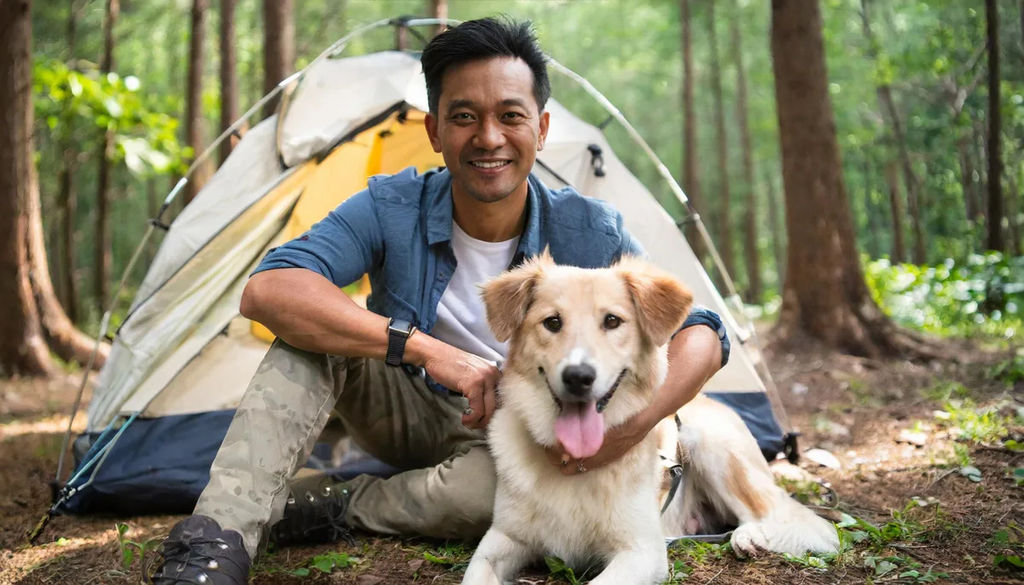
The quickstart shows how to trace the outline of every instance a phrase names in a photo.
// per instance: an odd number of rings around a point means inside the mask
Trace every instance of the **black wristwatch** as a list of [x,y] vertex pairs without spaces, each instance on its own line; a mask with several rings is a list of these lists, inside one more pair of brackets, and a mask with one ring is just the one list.
[[397,367],[401,365],[407,339],[415,332],[416,328],[411,322],[395,318],[391,318],[388,325],[388,343],[385,360],[386,365]]

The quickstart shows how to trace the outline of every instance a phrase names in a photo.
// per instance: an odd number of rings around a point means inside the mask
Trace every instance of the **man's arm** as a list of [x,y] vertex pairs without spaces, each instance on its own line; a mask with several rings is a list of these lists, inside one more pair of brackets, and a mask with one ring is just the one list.
[[[314,271],[301,268],[283,268],[259,272],[251,277],[243,292],[240,309],[243,316],[261,323],[288,344],[307,351],[354,357],[365,357],[384,361],[388,342],[387,327],[389,319],[358,306],[330,280]],[[403,361],[424,368],[435,381],[466,396],[473,412],[463,416],[463,423],[470,428],[484,428],[495,408],[494,389],[500,376],[498,369],[486,360],[449,345],[418,330],[407,340]]]

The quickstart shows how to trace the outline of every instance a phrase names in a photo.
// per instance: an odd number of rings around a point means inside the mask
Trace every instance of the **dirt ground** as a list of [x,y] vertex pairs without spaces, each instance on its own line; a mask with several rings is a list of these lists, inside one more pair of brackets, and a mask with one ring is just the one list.
[[[958,359],[919,365],[902,361],[870,360],[833,354],[807,343],[785,351],[769,347],[767,356],[793,428],[802,430],[801,449],[819,448],[834,456],[839,468],[822,467],[805,456],[800,466],[829,483],[839,497],[839,510],[879,528],[873,531],[864,524],[842,530],[847,547],[836,559],[787,559],[773,554],[750,560],[738,560],[727,546],[682,546],[671,551],[674,568],[670,583],[760,584],[765,583],[1024,583],[1024,571],[1012,567],[1024,557],[1024,488],[1014,479],[1014,471],[1024,466],[1024,431],[1019,424],[1024,413],[1024,382],[1008,383],[993,378],[993,367],[1007,358],[1006,353],[986,353],[964,346],[951,348]],[[0,584],[139,584],[156,557],[156,543],[180,517],[168,516],[122,518],[103,516],[53,518],[35,546],[28,546],[25,537],[50,503],[50,487],[78,380],[71,376],[52,382],[0,379]],[[329,583],[366,585],[400,583],[458,583],[474,544],[413,539],[403,540],[358,535],[356,544],[284,549],[265,557],[255,570],[253,583]],[[977,407],[992,406],[993,412],[974,419],[955,409],[941,413],[946,396],[972,399]],[[537,567],[519,579],[522,584],[571,583],[575,577]],[[993,421],[1010,421],[994,435],[982,436]],[[84,413],[73,424],[80,431],[84,426]],[[141,559],[122,556],[145,549]],[[964,428],[977,436],[965,441]],[[981,474],[972,481],[970,465]],[[126,531],[119,544],[118,524]],[[805,486],[790,486],[806,495]]]

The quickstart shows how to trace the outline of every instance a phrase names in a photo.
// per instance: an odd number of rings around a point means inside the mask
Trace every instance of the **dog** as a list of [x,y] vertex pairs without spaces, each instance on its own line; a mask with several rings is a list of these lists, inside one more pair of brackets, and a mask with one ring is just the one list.
[[[669,574],[665,535],[693,534],[722,523],[737,525],[731,540],[739,554],[756,554],[763,550],[795,553],[837,551],[836,528],[787,496],[776,484],[750,432],[731,409],[700,395],[617,460],[590,471],[577,462],[579,473],[567,475],[549,460],[545,449],[559,445],[576,460],[584,460],[599,451],[606,433],[641,412],[653,401],[667,373],[667,343],[690,311],[693,296],[679,281],[639,259],[625,258],[606,270],[555,265],[547,252],[484,284],[482,291],[488,322],[498,340],[509,341],[508,357],[499,386],[499,405],[488,427],[488,439],[498,476],[492,525],[475,550],[462,582],[467,585],[511,584],[519,569],[548,555],[558,556],[577,572],[603,565],[592,585],[660,584]],[[666,495],[662,458],[677,460],[684,468],[682,484],[662,513],[660,504]]]

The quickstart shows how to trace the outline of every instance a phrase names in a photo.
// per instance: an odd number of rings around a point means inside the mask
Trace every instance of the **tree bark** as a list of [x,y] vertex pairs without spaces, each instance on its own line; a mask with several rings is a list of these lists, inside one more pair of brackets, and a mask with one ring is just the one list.
[[[186,95],[186,143],[193,150],[192,161],[199,157],[206,146],[203,126],[204,122],[202,108],[203,67],[205,63],[205,44],[208,9],[208,0],[193,0],[191,15],[191,30]],[[209,176],[208,165],[204,164],[195,169],[189,179],[184,201],[186,205],[193,200]]]
[[1002,174],[1001,135],[999,45],[998,26],[998,11],[996,0],[986,0],[986,26],[988,42],[988,131],[987,142],[988,164],[988,200],[987,249],[1006,252],[1005,240],[1003,236],[1003,199],[1001,186]]
[[771,43],[786,200],[786,217],[789,246],[782,310],[777,331],[783,340],[790,340],[806,333],[830,346],[855,354],[876,357],[904,354],[932,355],[924,341],[895,327],[884,315],[869,294],[863,275],[855,242],[852,217],[842,174],[833,110],[829,95],[819,0],[773,0]]
[[[109,224],[110,210],[111,159],[114,153],[114,134],[111,123],[103,133],[101,153],[99,159],[94,250],[95,276],[94,285],[95,305],[99,314],[103,314],[108,299],[112,260],[112,244]],[[107,0],[104,21],[104,45],[100,68],[104,75],[114,70],[114,30],[119,14],[119,0]]]
[[[295,53],[294,10],[292,0],[263,0],[264,34],[263,60],[264,64],[264,95],[274,89],[280,81],[284,79],[294,71]],[[275,99],[267,105],[264,111],[265,116],[271,115],[276,109],[279,100]]]
[[[62,165],[59,181],[59,198],[58,203],[60,210],[59,244],[58,263],[61,267],[59,280],[61,293],[60,300],[71,322],[78,321],[78,289],[76,276],[75,245],[75,229],[77,213],[77,192],[74,177],[77,168],[78,156],[71,139],[70,115],[62,123],[64,124],[58,144],[61,155]],[[78,21],[85,5],[77,0],[69,0],[69,11],[66,31],[68,48],[68,65],[71,70],[77,71],[76,44]]]
[[[448,0],[428,0],[428,13],[431,17],[441,19],[448,19]],[[443,25],[439,25],[434,29],[433,33],[435,36],[447,28]]]
[[780,218],[778,200],[773,178],[770,173],[766,173],[764,183],[767,189],[767,194],[770,228],[772,239],[772,246],[775,263],[778,284],[780,293],[784,282],[785,270],[785,251],[786,245],[784,219]]
[[731,208],[728,166],[728,151],[725,124],[723,97],[717,42],[714,2],[709,2],[707,6],[710,24],[709,31],[711,78],[714,101],[714,114],[716,130],[717,162],[719,174],[718,194],[716,207],[718,232],[715,243],[720,252],[725,269],[731,276],[736,274],[734,261],[730,215]]
[[[707,211],[701,199],[698,167],[696,163],[697,145],[697,137],[694,101],[694,87],[693,58],[691,42],[691,17],[689,0],[680,0],[679,5],[683,71],[682,90],[683,111],[684,115],[683,134],[684,145],[683,152],[682,186],[690,202],[691,211],[698,214]],[[694,223],[687,224],[686,236],[699,260],[703,260],[707,255],[705,244]]]
[[760,258],[757,241],[758,237],[757,214],[758,204],[754,177],[755,173],[752,152],[751,138],[747,112],[747,88],[742,45],[742,36],[739,26],[741,9],[737,1],[733,3],[734,15],[730,20],[732,46],[737,78],[737,116],[739,124],[746,196],[746,205],[744,211],[744,255],[747,273],[746,301],[753,303],[759,303],[762,295],[762,285],[760,273]]
[[906,257],[902,223],[903,214],[902,205],[899,189],[898,169],[896,161],[891,161],[886,165],[885,174],[889,192],[890,207],[892,222],[893,243],[892,256],[892,262],[896,263],[900,263],[904,262]]
[[0,150],[6,154],[0,158],[0,323],[5,324],[0,339],[0,375],[45,375],[54,371],[54,365],[48,353],[31,288],[28,252],[28,201],[37,187],[33,161],[32,53],[31,0],[6,0],[0,4],[0,59],[0,120]]
[[[920,187],[921,183],[913,169],[902,121],[893,99],[891,85],[885,81],[877,85],[876,92],[883,115],[887,121],[897,147],[899,159],[902,167],[907,196],[908,208],[911,219],[914,238],[914,263],[923,265],[926,261],[926,246],[919,201]],[[879,60],[879,46],[870,25],[869,0],[861,0],[861,9],[862,27],[868,43],[868,54],[876,64]],[[894,217],[894,222],[899,220]]]
[[[237,54],[235,40],[235,28],[234,17],[236,0],[221,0],[220,5],[220,94],[221,98],[220,127],[221,134],[240,117],[237,67]],[[234,145],[233,139],[229,138],[222,141],[219,152],[219,156],[221,163],[228,157]]]

